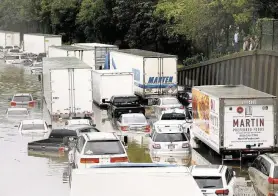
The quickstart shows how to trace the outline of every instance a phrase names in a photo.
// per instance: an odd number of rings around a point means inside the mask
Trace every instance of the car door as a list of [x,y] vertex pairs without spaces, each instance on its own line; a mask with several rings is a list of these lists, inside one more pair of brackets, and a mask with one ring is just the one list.
[[229,168],[228,168],[225,173],[225,177],[227,185],[227,187],[229,190],[229,196],[233,196],[234,194],[235,176],[234,178],[233,170]]
[[82,154],[82,150],[85,143],[85,140],[83,136],[79,136],[78,138],[76,147],[74,155],[74,161],[77,168],[79,167],[80,163],[80,159]]
[[268,188],[269,182],[268,184],[268,179],[270,171],[271,166],[270,162],[269,162],[263,157],[262,156],[261,163],[259,166],[260,172],[258,174],[258,188],[261,193],[265,195],[268,195],[269,191]]
[[257,189],[258,187],[259,182],[258,181],[259,179],[258,178],[260,171],[260,166],[262,157],[260,156],[256,158],[252,164],[248,169],[249,176],[252,183],[253,183],[254,189]]
[[116,124],[118,130],[121,130],[122,122],[122,115],[117,119]]

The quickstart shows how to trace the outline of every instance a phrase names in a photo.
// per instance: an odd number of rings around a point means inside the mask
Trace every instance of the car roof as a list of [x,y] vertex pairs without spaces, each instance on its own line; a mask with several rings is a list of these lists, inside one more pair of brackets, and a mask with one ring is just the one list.
[[29,93],[16,93],[18,94],[14,94],[14,96],[31,96],[31,94]]
[[81,134],[85,136],[85,139],[89,140],[87,141],[100,140],[119,140],[119,139],[115,134],[114,132],[91,132],[87,133]]
[[223,165],[195,165],[191,166],[191,174],[194,176],[221,176],[223,172],[227,167]]
[[26,108],[8,108],[8,111],[28,111],[28,109]]
[[43,124],[46,122],[44,120],[38,119],[34,119],[30,120],[24,120],[23,119],[22,124]]
[[144,114],[140,113],[125,113],[127,114],[122,114],[122,117],[134,117],[141,116],[145,117]]
[[169,109],[165,111],[162,112],[162,114],[166,114],[173,113],[185,114],[185,111],[183,109],[179,109],[175,108],[177,109]]

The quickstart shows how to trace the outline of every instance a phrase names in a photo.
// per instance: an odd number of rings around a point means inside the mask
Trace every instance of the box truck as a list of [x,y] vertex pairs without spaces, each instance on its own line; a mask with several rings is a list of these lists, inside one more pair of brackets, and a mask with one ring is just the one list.
[[124,72],[117,70],[94,70],[92,74],[93,82],[93,102],[100,106],[103,106],[102,99],[105,99],[105,101],[110,101],[111,96],[117,96],[130,95],[134,94],[133,81],[133,72]]
[[177,95],[177,57],[173,55],[166,54],[147,51],[136,49],[124,49],[126,50],[111,51],[106,59],[108,59],[105,66],[105,69],[118,69],[122,70],[131,71],[134,73],[134,90],[136,95],[142,98],[143,103],[146,104],[151,105],[154,99],[162,95]]
[[35,33],[33,34],[24,34],[23,39],[23,48],[25,52],[36,54],[44,53],[48,54],[49,45],[50,46],[61,46],[62,44],[62,37],[61,35],[43,34]]
[[276,97],[266,93],[241,85],[213,85],[211,86],[194,86],[192,90],[193,103],[192,101],[193,119],[192,136],[204,143],[218,154],[222,155],[222,163],[227,160],[239,160],[240,164],[243,157],[256,156],[261,153],[274,151],[277,146],[276,113]]
[[43,94],[46,106],[49,113],[52,117],[68,118],[71,117],[89,117],[93,116],[92,105],[92,78],[91,67],[86,64],[78,59],[74,57],[55,57],[51,58],[45,57],[43,60]]
[[0,46],[4,48],[7,46],[16,46],[20,47],[20,34],[19,32],[5,31],[0,31]]
[[84,52],[82,60],[84,62],[91,66],[93,69],[94,70],[99,70],[103,69],[105,62],[106,55],[111,51],[115,51],[118,50],[118,47],[114,45],[103,44],[97,43],[76,43],[72,45],[75,46],[81,47],[90,51],[91,52]]

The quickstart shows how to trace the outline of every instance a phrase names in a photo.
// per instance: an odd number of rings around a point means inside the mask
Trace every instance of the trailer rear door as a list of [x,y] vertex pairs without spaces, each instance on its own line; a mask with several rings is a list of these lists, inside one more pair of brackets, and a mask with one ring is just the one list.
[[[252,149],[262,149],[269,148],[274,146],[274,110],[273,105],[265,104],[255,104],[257,100],[252,100],[248,103],[252,103],[254,104],[242,105],[243,104],[235,105],[237,104],[231,105],[232,104],[225,105],[224,110],[225,114],[224,121],[224,148],[229,149],[245,149],[250,147]],[[238,103],[242,102],[242,100],[237,100]]]
[[51,77],[51,84],[52,94],[51,98],[52,100],[52,114],[59,113],[65,114],[69,114],[70,110],[70,106],[71,100],[70,101],[71,90],[70,83],[69,70],[67,69],[63,69],[59,70],[52,70],[50,71]]
[[74,112],[78,114],[79,113],[92,113],[92,76],[91,69],[74,69],[73,78],[73,83],[74,89],[73,87],[74,101],[73,100],[74,107]]

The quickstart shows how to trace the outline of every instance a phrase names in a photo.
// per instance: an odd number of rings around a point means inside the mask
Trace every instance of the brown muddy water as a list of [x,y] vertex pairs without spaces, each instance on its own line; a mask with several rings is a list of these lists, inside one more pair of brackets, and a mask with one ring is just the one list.
[[[0,156],[1,167],[0,170],[0,196],[14,196],[18,195],[27,196],[69,196],[68,173],[67,154],[32,152],[27,152],[27,142],[39,139],[35,137],[29,136],[28,137],[22,136],[18,133],[18,128],[14,126],[19,123],[12,120],[14,119],[6,119],[4,114],[9,105],[8,98],[15,93],[31,93],[37,97],[41,98],[41,85],[36,75],[31,75],[30,70],[20,66],[6,65],[0,60]],[[128,149],[129,159],[133,162],[151,162],[151,159],[146,149],[146,146],[140,144],[145,143],[136,137],[135,142],[130,142]],[[96,126],[102,131],[110,131],[114,129],[111,124],[107,119],[107,112],[94,107]],[[243,177],[238,185],[237,195],[253,196],[254,194],[251,189],[247,187]],[[39,100],[35,107],[31,112],[32,118],[37,119],[43,118],[41,101]],[[199,153],[194,153],[194,161],[198,164],[202,158]],[[247,175],[239,172],[237,175],[245,177]],[[205,149],[203,153],[208,153]],[[152,117],[150,120],[153,121]]]

